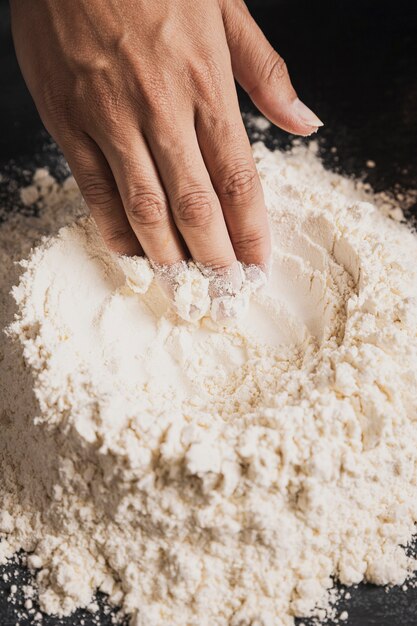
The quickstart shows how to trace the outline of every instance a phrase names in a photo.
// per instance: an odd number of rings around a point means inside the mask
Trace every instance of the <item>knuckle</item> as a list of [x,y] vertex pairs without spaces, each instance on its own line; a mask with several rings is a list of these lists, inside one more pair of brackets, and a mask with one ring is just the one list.
[[97,174],[90,174],[86,175],[82,175],[78,181],[83,195],[87,203],[88,204],[93,206],[101,211],[111,210],[113,203],[114,197],[117,191],[115,182],[109,179],[107,179]]
[[168,113],[171,109],[171,104],[168,99],[165,91],[160,84],[154,84],[148,85],[144,80],[135,96],[138,105],[141,106],[146,114],[147,121],[151,125],[159,126],[161,124],[172,126],[172,119]]
[[184,193],[179,197],[176,203],[176,214],[181,223],[191,226],[203,226],[211,222],[216,210],[216,204],[212,193],[203,190],[195,189]]
[[108,247],[116,252],[123,252],[126,246],[126,242],[130,241],[131,234],[128,228],[120,226],[118,227],[112,227],[110,226],[103,230],[103,238],[106,243]]
[[258,178],[256,170],[247,163],[238,163],[228,167],[223,176],[223,181],[221,187],[221,196],[233,203],[253,198],[256,194],[258,189]]
[[246,259],[252,258],[252,262],[258,257],[263,260],[263,252],[267,249],[269,249],[269,240],[267,235],[260,230],[252,230],[233,237],[233,244],[235,249],[246,263]]
[[223,90],[224,78],[218,63],[211,59],[205,58],[199,62],[195,62],[189,67],[188,72],[189,79],[193,87],[194,91],[203,96],[203,100],[215,104],[223,99]]
[[279,82],[286,77],[288,73],[286,64],[283,58],[273,49],[268,55],[264,63],[261,71],[261,75],[263,79],[267,84],[271,84]]
[[125,208],[133,223],[140,226],[157,226],[166,219],[167,213],[167,208],[165,199],[159,194],[155,192],[144,190],[136,190],[129,195],[125,202]]

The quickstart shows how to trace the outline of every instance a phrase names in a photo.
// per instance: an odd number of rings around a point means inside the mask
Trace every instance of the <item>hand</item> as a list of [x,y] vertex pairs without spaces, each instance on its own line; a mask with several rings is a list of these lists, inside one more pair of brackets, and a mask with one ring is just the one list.
[[242,0],[124,0],[61,2],[54,0],[11,0],[13,34],[19,62],[44,124],[61,147],[107,245],[115,251],[130,255],[144,253],[158,264],[170,264],[189,257],[218,271],[231,267],[236,259],[248,264],[266,264],[270,253],[269,229],[262,191],[239,110],[233,74],[265,116],[283,129],[303,136],[313,133],[322,122],[298,100],[281,57],[274,51],[248,12]]

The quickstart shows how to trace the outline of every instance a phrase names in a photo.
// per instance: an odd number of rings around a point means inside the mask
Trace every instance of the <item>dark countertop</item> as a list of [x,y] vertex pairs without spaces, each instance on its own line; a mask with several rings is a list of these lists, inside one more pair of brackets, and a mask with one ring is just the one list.
[[[345,173],[364,176],[366,160],[375,160],[377,167],[366,172],[366,179],[377,189],[417,187],[417,3],[413,0],[399,0],[395,3],[382,0],[253,0],[247,4],[271,41],[287,61],[293,81],[302,98],[326,123],[319,136],[323,157],[328,165]],[[9,29],[7,2],[0,0],[0,189],[0,206],[16,203],[9,180],[27,181],[34,167],[47,164],[55,176],[62,176],[66,168],[55,145],[48,139],[20,75],[12,48]],[[417,590],[385,589],[361,584],[357,589],[351,590],[352,599],[340,608],[347,608],[350,614],[345,626],[417,626]],[[0,626],[25,626],[36,623],[31,619],[18,619],[14,608],[7,599],[11,584],[22,583],[26,573],[19,566],[14,565],[0,569]],[[98,619],[87,612],[80,612],[65,620],[45,616],[42,626],[79,626],[82,618],[86,626],[111,624],[110,618],[101,612]],[[270,135],[271,144],[282,146],[288,145],[290,138],[281,131],[273,130]],[[253,110],[246,96],[240,93],[242,110]],[[329,152],[332,146],[337,148],[336,154]],[[7,572],[9,580],[3,580],[2,575]]]

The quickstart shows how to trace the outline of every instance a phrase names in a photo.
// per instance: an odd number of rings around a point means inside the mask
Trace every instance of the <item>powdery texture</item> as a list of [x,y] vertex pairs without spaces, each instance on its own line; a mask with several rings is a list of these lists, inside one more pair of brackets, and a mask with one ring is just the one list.
[[126,285],[134,292],[138,294],[145,294],[154,281],[165,296],[177,315],[183,320],[189,322],[197,322],[209,314],[213,321],[222,323],[231,322],[245,314],[248,308],[251,295],[267,283],[267,277],[264,271],[258,266],[244,266],[236,261],[230,270],[220,273],[190,261],[181,261],[170,266],[163,266],[152,264],[144,257],[131,257],[114,254],[113,257],[125,276]]
[[[23,273],[13,292],[18,311],[0,347],[1,368],[0,512],[0,554],[5,558],[22,548],[30,553],[28,564],[36,573],[41,609],[61,616],[89,603],[98,587],[131,616],[133,626],[293,626],[295,616],[326,615],[334,576],[349,586],[364,579],[379,584],[402,584],[417,565],[399,546],[410,542],[417,517],[417,239],[404,225],[387,216],[402,217],[395,204],[365,191],[361,185],[324,170],[312,147],[272,153],[259,143],[253,150],[264,188],[273,234],[272,272],[268,285],[250,299],[247,314],[228,326],[218,326],[208,316],[189,324],[176,315],[154,281],[134,279],[129,286],[117,260],[105,250],[92,222],[87,216],[40,243],[20,269]],[[7,287],[16,282],[19,269],[10,264],[24,254],[43,230],[52,232],[75,212],[58,210],[70,192],[78,200],[70,182],[38,219],[11,218],[1,229],[2,325],[10,324],[14,311]]]

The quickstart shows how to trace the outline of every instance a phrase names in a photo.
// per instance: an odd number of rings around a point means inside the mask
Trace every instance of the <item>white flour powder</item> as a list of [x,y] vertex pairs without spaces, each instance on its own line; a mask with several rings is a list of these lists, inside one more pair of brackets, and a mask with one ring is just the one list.
[[[85,217],[40,244],[19,269],[12,261],[26,255],[42,233],[53,233],[78,212],[79,197],[70,179],[62,190],[45,173],[24,196],[44,204],[39,218],[10,217],[0,229],[1,325],[10,327],[0,344],[1,379],[0,502],[0,560],[22,548],[31,553],[29,564],[36,573],[41,609],[61,616],[90,603],[96,587],[102,590],[131,617],[134,626],[292,626],[294,616],[306,616],[327,605],[333,576],[349,586],[364,579],[379,584],[401,584],[417,565],[399,546],[411,541],[417,512],[417,238],[399,220],[402,211],[352,181],[324,170],[312,147],[272,153],[259,143],[254,150],[266,197],[273,234],[273,265],[268,287],[253,295],[246,315],[228,326],[217,326],[208,315],[190,323],[175,315],[152,278],[150,267],[142,261],[124,261],[125,274],[116,259],[104,249],[91,220]],[[183,276],[178,303],[184,317],[193,318],[189,303],[209,309],[204,283]],[[18,311],[7,291],[18,282],[13,291]]]

